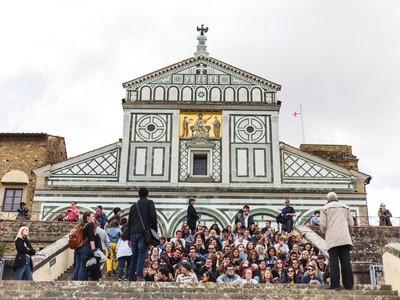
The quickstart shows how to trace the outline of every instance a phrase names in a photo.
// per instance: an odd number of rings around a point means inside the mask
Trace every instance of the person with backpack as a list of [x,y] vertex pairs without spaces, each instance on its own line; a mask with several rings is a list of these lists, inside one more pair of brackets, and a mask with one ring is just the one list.
[[153,201],[147,198],[149,191],[145,188],[140,188],[138,192],[139,196],[139,200],[131,206],[129,214],[128,225],[127,227],[130,245],[132,249],[133,256],[131,261],[129,273],[129,281],[144,281],[144,266],[145,258],[148,248],[147,242],[145,236],[147,236],[150,229],[152,229],[157,232],[157,218],[155,206]]
[[90,253],[94,253],[96,249],[101,247],[99,238],[96,238],[94,225],[95,221],[95,216],[93,212],[85,212],[83,215],[82,222],[76,226],[70,234],[69,247],[75,249],[75,264],[73,276],[73,280],[87,280],[86,271],[86,260]]

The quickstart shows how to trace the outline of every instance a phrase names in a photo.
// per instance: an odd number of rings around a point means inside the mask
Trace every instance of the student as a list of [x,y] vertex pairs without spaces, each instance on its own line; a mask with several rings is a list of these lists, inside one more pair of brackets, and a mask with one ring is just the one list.
[[85,244],[82,247],[75,250],[75,266],[73,276],[73,280],[87,280],[87,275],[86,260],[89,254],[93,253],[96,249],[101,247],[100,237],[96,238],[95,229],[95,216],[93,212],[85,212],[82,219],[82,224],[84,228],[83,232],[85,240]]
[[32,272],[33,268],[31,256],[35,255],[36,251],[32,247],[28,239],[29,232],[29,228],[26,226],[22,226],[19,230],[17,235],[15,239],[15,245],[17,253],[14,261],[15,279],[18,280],[33,280]]
[[20,204],[20,208],[17,209],[18,214],[16,218],[16,220],[30,220],[29,214],[29,211],[26,206],[26,203],[22,202]]

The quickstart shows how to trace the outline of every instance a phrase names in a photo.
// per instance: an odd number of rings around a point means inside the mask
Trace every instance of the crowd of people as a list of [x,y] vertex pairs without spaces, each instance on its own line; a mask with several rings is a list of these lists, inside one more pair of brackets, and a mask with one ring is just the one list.
[[[147,227],[157,228],[157,224],[154,203],[147,198],[148,192],[145,188],[139,192],[139,200],[131,208],[128,221],[124,218],[119,217],[121,210],[118,208],[114,209],[114,217],[104,222],[106,235],[100,234],[103,230],[101,206],[95,213],[84,213],[83,220],[85,227],[85,235],[88,241],[82,248],[76,250],[76,265],[73,280],[98,280],[103,272],[108,273],[116,272],[118,280],[142,281],[175,281],[179,283],[213,282],[222,283],[247,283],[256,284],[267,283],[318,284],[329,283],[330,275],[327,259],[312,245],[304,240],[301,235],[293,230],[293,218],[296,213],[287,200],[280,216],[282,230],[273,227],[271,220],[259,227],[255,222],[247,204],[235,215],[235,225],[221,228],[216,223],[209,227],[201,225],[195,206],[196,199],[189,199],[187,214],[187,222],[176,232],[174,237],[168,238],[161,236],[158,245],[148,247],[142,230]],[[103,249],[108,260],[102,260],[98,255],[96,264],[88,266],[88,261],[95,258],[97,249]],[[105,271],[100,270],[103,262],[106,266]],[[141,224],[140,219],[147,224]]]
[[[149,240],[149,229],[157,230],[157,220],[154,202],[148,198],[148,190],[142,187],[139,191],[139,200],[132,205],[128,219],[121,217],[121,209],[117,207],[113,211],[113,215],[109,220],[99,205],[95,212],[84,212],[80,225],[82,230],[82,245],[75,248],[75,266],[72,280],[98,280],[106,273],[116,273],[118,280],[141,281],[174,281],[180,283],[195,283],[200,282],[266,284],[284,283],[293,284],[330,284],[330,288],[339,288],[339,262],[342,270],[342,280],[345,287],[351,289],[353,285],[352,273],[349,254],[352,244],[348,227],[354,225],[350,210],[347,206],[339,202],[335,193],[328,193],[328,204],[315,213],[310,223],[320,226],[326,240],[330,261],[293,229],[293,217],[297,214],[287,199],[277,221],[283,224],[280,230],[274,227],[271,221],[267,221],[261,226],[255,222],[249,206],[245,205],[235,214],[234,225],[221,228],[215,223],[209,227],[202,225],[195,208],[196,199],[189,199],[186,222],[175,232],[175,236],[168,238],[161,236],[154,245]],[[35,252],[29,244],[28,237],[29,229],[22,226],[16,240],[17,253],[15,269],[17,279],[32,279],[30,257]],[[79,215],[75,201],[66,215]]]

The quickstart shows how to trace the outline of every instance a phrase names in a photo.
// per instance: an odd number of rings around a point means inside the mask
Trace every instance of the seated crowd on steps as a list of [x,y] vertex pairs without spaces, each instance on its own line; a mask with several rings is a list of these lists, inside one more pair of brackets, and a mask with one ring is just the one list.
[[[319,255],[317,249],[303,239],[300,234],[294,231],[280,231],[273,227],[270,221],[259,227],[255,222],[246,228],[238,222],[233,229],[230,225],[222,229],[215,223],[209,228],[198,223],[193,231],[184,223],[172,238],[161,237],[159,246],[150,247],[145,262],[144,277],[145,281],[174,281],[182,283],[191,283],[200,282],[268,284],[280,283],[297,284],[329,284],[329,275],[328,264],[323,255]],[[113,273],[117,273],[117,280],[127,280],[132,253],[127,240],[127,219],[119,217],[121,209],[116,208],[114,217],[107,224],[104,231],[99,221],[95,227],[98,238],[107,258],[104,269],[100,267],[95,276],[92,269],[84,279],[91,280],[99,280],[104,272],[109,276]]]

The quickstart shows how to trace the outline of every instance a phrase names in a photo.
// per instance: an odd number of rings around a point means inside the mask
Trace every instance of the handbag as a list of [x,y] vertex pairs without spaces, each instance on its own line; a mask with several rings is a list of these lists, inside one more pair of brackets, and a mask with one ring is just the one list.
[[160,243],[160,238],[158,234],[155,230],[151,228],[147,229],[144,224],[140,210],[136,202],[135,204],[136,206],[141,224],[144,231],[144,235],[145,241],[147,245],[156,246],[158,246]]

